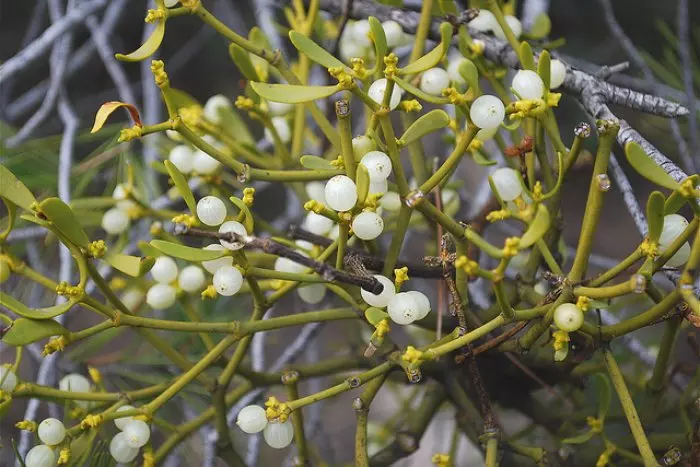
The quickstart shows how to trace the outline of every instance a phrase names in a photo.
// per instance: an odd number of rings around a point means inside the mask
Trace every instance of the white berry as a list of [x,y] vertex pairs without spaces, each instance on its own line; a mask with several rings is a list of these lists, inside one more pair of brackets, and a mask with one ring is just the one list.
[[368,194],[385,194],[388,190],[388,181],[385,179],[378,181],[371,181],[370,184]]
[[371,42],[368,34],[369,34],[371,30],[370,25],[368,20],[360,20],[350,25],[351,29],[351,36],[355,43],[361,46],[366,47],[370,46]]
[[271,422],[267,424],[263,431],[263,435],[266,442],[270,447],[277,449],[282,449],[288,446],[292,441],[294,433],[291,419],[289,419],[283,423],[279,422]]
[[493,128],[487,129],[483,129],[483,128],[478,131],[475,137],[477,139],[483,142],[487,141],[491,139],[495,136],[498,131],[499,127],[498,126]]
[[666,248],[678,238],[687,227],[689,223],[686,218],[678,214],[665,215],[664,219],[662,231],[658,242],[662,250]]
[[128,213],[129,210],[136,207],[136,203],[128,197],[126,187],[122,184],[118,184],[115,188],[112,195],[113,199],[117,200],[116,207],[123,211]]
[[470,109],[470,117],[473,123],[478,127],[484,129],[490,129],[497,128],[502,122],[505,115],[505,108],[502,101],[498,97],[491,95],[482,95],[473,102]]
[[499,168],[491,176],[494,184],[499,195],[503,201],[513,201],[521,195],[522,189],[517,173],[514,169],[508,168]]
[[221,123],[221,117],[220,112],[231,108],[232,105],[230,100],[225,96],[219,94],[211,97],[206,102],[203,110],[203,114],[206,119],[214,123]]
[[0,390],[7,392],[12,392],[15,388],[18,382],[16,374],[9,368],[4,366],[0,366]]
[[130,222],[128,215],[124,210],[117,208],[111,208],[105,212],[102,218],[101,225],[102,227],[108,234],[115,235],[122,233],[129,228]]
[[494,15],[489,10],[481,9],[476,17],[468,23],[469,28],[473,29],[480,32],[488,32],[493,30],[498,27],[497,21]]
[[[119,430],[124,430],[124,428],[129,421],[133,420],[132,415],[127,417],[123,417],[114,419],[115,424]],[[135,407],[129,405],[125,405],[120,407],[116,410],[116,413],[135,409]]]
[[[281,142],[285,144],[291,142],[291,130],[286,118],[282,117],[275,117],[271,119],[272,125],[277,133]],[[275,142],[271,131],[267,127],[264,131],[265,138],[271,142]]]
[[37,429],[37,434],[41,442],[47,445],[52,446],[60,444],[66,436],[66,430],[63,424],[60,420],[53,418],[47,418],[40,423]]
[[358,197],[355,183],[348,177],[343,175],[338,175],[331,178],[326,184],[324,192],[327,205],[332,209],[339,211],[347,211],[351,209],[355,206]]
[[185,145],[179,145],[172,148],[167,159],[183,174],[188,174],[193,171],[194,161],[194,151],[189,147]]
[[168,308],[174,304],[176,300],[176,289],[166,284],[160,284],[160,283],[150,287],[146,295],[146,302],[152,309],[159,310]]
[[217,171],[220,166],[220,162],[206,153],[200,150],[197,150],[194,155],[193,162],[193,171],[198,174],[204,175],[208,175],[212,174]]
[[399,194],[395,192],[386,192],[382,197],[379,202],[381,207],[389,211],[398,211],[401,206],[401,199]]
[[386,153],[379,151],[369,151],[362,157],[361,162],[368,170],[370,181],[374,182],[386,180],[390,176],[392,169],[392,165],[391,160]]
[[159,256],[156,260],[150,272],[155,281],[162,284],[168,284],[174,281],[178,275],[178,269],[177,265],[173,259],[167,256]]
[[189,293],[196,293],[203,289],[206,281],[204,272],[200,267],[191,265],[184,268],[180,273],[178,279],[178,283],[181,289]]
[[171,8],[175,6],[179,3],[179,0],[165,0],[164,3],[164,4],[167,8]]
[[421,292],[417,291],[409,291],[405,293],[410,294],[416,301],[418,305],[418,314],[416,320],[419,320],[424,318],[428,315],[431,310],[431,305],[429,300],[427,296]]
[[214,273],[213,280],[213,286],[218,294],[224,296],[231,296],[236,294],[241,288],[243,284],[243,277],[240,271],[235,266],[223,266]]
[[667,267],[676,268],[680,267],[686,263],[690,259],[691,247],[686,241],[671,258],[666,262],[665,266]]
[[305,219],[303,223],[303,228],[308,231],[314,234],[319,235],[325,235],[332,229],[333,225],[333,221],[319,214],[312,212],[308,212]]
[[139,448],[145,445],[150,438],[151,433],[149,425],[144,421],[136,419],[132,419],[125,424],[122,432],[125,436],[128,446],[135,448]]
[[[505,20],[508,25],[512,31],[517,40],[522,34],[523,30],[521,22],[515,17],[510,15],[506,15]],[[502,28],[496,23],[493,29],[494,34],[499,38],[506,41],[506,36]]]
[[373,140],[369,136],[363,135],[353,137],[352,144],[355,160],[361,160],[363,156],[369,152],[374,150],[376,146]]
[[274,268],[276,271],[290,273],[301,273],[305,271],[308,267],[302,264],[296,262],[288,258],[282,257],[278,257],[274,264]]
[[534,291],[543,296],[544,296],[549,292],[550,288],[549,282],[545,281],[540,281],[536,283],[534,287]]
[[312,305],[320,303],[323,299],[325,295],[325,287],[319,283],[309,285],[300,287],[296,290],[301,300],[306,303]]
[[406,325],[411,323],[417,319],[421,311],[420,307],[421,305],[413,294],[405,292],[401,292],[394,295],[390,300],[387,307],[387,312],[392,320],[396,323],[402,325]]
[[139,305],[143,302],[145,296],[143,292],[139,289],[134,287],[129,289],[123,293],[120,297],[120,301],[131,311],[135,311]]
[[138,454],[139,450],[138,448],[131,447],[128,443],[124,433],[120,432],[114,436],[110,442],[109,449],[111,455],[117,463],[128,463],[134,460]]
[[305,190],[307,195],[310,199],[315,200],[321,203],[326,204],[325,199],[325,183],[318,181],[313,181],[305,184]]
[[206,196],[198,201],[196,208],[197,216],[202,223],[211,226],[217,226],[223,223],[227,214],[226,206],[222,200],[215,196]]
[[447,70],[448,75],[450,80],[454,83],[458,85],[465,85],[466,81],[459,71],[459,66],[467,60],[463,57],[459,56],[455,56],[449,60],[449,64]]
[[[368,96],[377,103],[382,105],[387,85],[387,81],[384,77],[373,82],[368,89]],[[390,110],[394,110],[399,105],[401,98],[401,92],[398,86],[394,85],[389,103]]]
[[353,219],[352,226],[352,230],[357,237],[363,240],[372,240],[378,237],[382,232],[384,228],[384,224],[382,219],[376,212],[366,211],[359,214]]
[[572,303],[565,303],[560,305],[555,309],[553,318],[556,325],[560,330],[567,332],[573,332],[578,330],[582,325],[584,321],[584,316],[582,310]]
[[397,22],[392,20],[382,22],[382,27],[385,33],[387,46],[390,48],[393,48],[397,46],[402,42],[404,33],[402,28]]
[[565,79],[567,71],[564,63],[557,59],[552,59],[550,65],[550,89],[555,89],[562,85]]
[[171,140],[177,142],[182,142],[183,140],[182,136],[177,131],[168,129],[167,131],[166,129],[166,136]]
[[89,392],[91,387],[91,383],[85,376],[75,373],[64,376],[59,382],[59,388],[61,391],[74,392]]
[[54,451],[49,446],[43,445],[36,445],[27,454],[24,460],[26,467],[52,467],[56,465],[57,460]]
[[450,82],[450,78],[448,74],[444,69],[435,67],[437,68],[432,68],[423,72],[420,83],[420,89],[424,92],[428,94],[437,96],[441,95],[442,90],[448,87]]
[[[234,221],[227,221],[222,224],[219,229],[220,234],[232,232],[240,236],[247,236],[247,232],[244,226],[240,222]],[[231,250],[239,250],[244,247],[244,243],[240,241],[229,242],[224,240],[220,239],[220,243],[225,247]]]
[[268,422],[266,416],[265,409],[257,405],[249,405],[241,409],[238,414],[236,423],[243,432],[250,434],[254,434],[260,432],[267,426]]
[[367,52],[367,48],[357,43],[347,35],[344,34],[340,42],[339,52],[341,58],[343,62],[348,63],[354,58],[360,58],[365,56]]
[[293,104],[270,101],[268,103],[268,113],[272,116],[278,117],[279,116],[283,116],[291,112],[294,108]]
[[396,293],[394,283],[388,278],[382,275],[374,275],[374,277],[382,284],[383,288],[382,292],[378,294],[374,294],[362,288],[360,290],[362,298],[367,304],[374,307],[383,308],[387,306]]
[[[223,256],[223,257],[212,260],[202,262],[202,266],[210,273],[213,274],[220,268],[226,266],[231,266],[233,262],[233,258],[230,256]],[[219,244],[210,244],[203,248],[206,250],[222,251],[227,249],[223,245]]]
[[522,99],[538,99],[542,98],[544,90],[544,84],[540,76],[535,72],[531,70],[520,70],[515,75],[512,82],[512,87]]

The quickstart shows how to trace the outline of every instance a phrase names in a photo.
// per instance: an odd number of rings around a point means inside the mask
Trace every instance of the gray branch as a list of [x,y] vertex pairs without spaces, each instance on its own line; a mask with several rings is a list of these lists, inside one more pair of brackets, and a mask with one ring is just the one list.
[[693,75],[693,67],[690,43],[690,21],[689,4],[688,0],[679,0],[677,10],[678,33],[679,45],[679,51],[683,72],[683,82],[690,112],[689,119],[689,129],[691,148],[691,153],[697,158],[700,153],[700,128],[698,128],[697,111],[697,103],[694,92]]

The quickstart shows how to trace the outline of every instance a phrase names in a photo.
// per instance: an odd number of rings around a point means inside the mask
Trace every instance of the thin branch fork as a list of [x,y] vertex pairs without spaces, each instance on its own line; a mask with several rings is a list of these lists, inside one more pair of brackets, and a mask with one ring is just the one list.
[[374,294],[380,294],[383,290],[383,285],[374,276],[359,276],[334,268],[327,264],[312,259],[293,249],[267,238],[261,238],[248,235],[242,236],[232,232],[222,233],[193,228],[187,228],[181,224],[177,224],[176,234],[223,240],[232,243],[243,243],[246,247],[259,249],[266,253],[272,254],[289,259],[312,269],[328,282],[340,282],[358,286]]

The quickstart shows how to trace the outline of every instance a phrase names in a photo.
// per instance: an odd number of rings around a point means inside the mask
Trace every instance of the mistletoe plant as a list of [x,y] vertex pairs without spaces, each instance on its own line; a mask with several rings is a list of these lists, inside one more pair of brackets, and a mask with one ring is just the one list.
[[[432,452],[435,465],[466,465],[456,449],[462,435],[483,448],[486,466],[561,463],[568,465],[655,465],[699,459],[698,411],[692,407],[700,381],[700,371],[677,392],[672,383],[671,353],[681,329],[700,325],[700,302],[693,288],[700,263],[700,191],[697,174],[689,177],[607,108],[612,103],[670,118],[687,114],[687,109],[664,99],[621,89],[555,58],[547,51],[548,18],[542,17],[525,33],[510,4],[491,0],[459,14],[453,2],[425,0],[420,14],[360,0],[340,12],[333,2],[298,0],[285,9],[289,40],[299,54],[291,64],[256,27],[244,38],[215,17],[200,0],[160,1],[145,17],[156,29],[139,49],[116,58],[128,62],[146,61],[158,48],[171,22],[197,17],[228,40],[230,57],[247,81],[236,99],[214,94],[203,107],[168,77],[166,62],[153,60],[150,67],[168,113],[164,122],[142,122],[137,108],[130,102],[108,102],[98,110],[92,131],[98,132],[115,109],[126,108],[134,124],[121,130],[115,145],[166,133],[162,160],[149,167],[172,184],[170,208],[150,202],[133,164],[110,196],[76,199],[68,204],[57,198],[38,199],[3,166],[0,193],[8,215],[0,240],[0,279],[36,283],[60,296],[56,305],[35,310],[7,292],[0,292],[3,343],[17,347],[14,362],[1,368],[0,410],[5,414],[18,399],[37,398],[65,404],[63,419],[17,420],[19,429],[37,432],[36,444],[22,460],[27,467],[91,464],[106,448],[117,463],[132,463],[141,455],[144,467],[159,464],[179,445],[211,422],[216,427],[216,454],[229,465],[245,465],[232,440],[262,432],[267,445],[280,450],[294,443],[294,465],[323,464],[303,419],[307,407],[349,391],[358,396],[340,417],[356,416],[355,465],[387,465],[414,452],[428,425],[443,404],[454,406],[456,428],[451,452]],[[18,371],[24,348],[45,340],[44,355],[116,339],[124,328],[132,329],[154,355],[177,370],[167,381],[122,391],[96,368],[63,376],[56,389],[21,379]],[[630,166],[661,189],[647,197],[645,238],[627,246],[626,258],[598,275],[588,272],[593,242],[612,181],[608,175],[616,143],[621,143]],[[285,352],[275,370],[250,369],[251,342],[256,333],[340,320],[352,323],[341,337],[351,351],[307,365],[296,365]],[[68,250],[78,270],[77,281],[59,281],[27,265],[8,237],[19,222],[37,224]],[[584,141],[596,133],[597,143],[578,243],[571,261],[559,252],[562,223],[571,219],[562,210],[562,187],[582,163]],[[624,374],[609,346],[649,325],[659,330],[660,346],[651,377]],[[261,218],[255,188],[262,182],[285,185],[307,212],[302,224],[284,232]],[[464,199],[460,169],[468,159],[481,166],[502,165],[485,180],[491,200],[478,216],[467,220],[458,207]],[[563,90],[579,100],[596,124],[580,123],[573,132],[560,129],[555,114]],[[387,442],[377,433],[370,408],[382,387],[403,399],[398,413],[386,423]],[[522,433],[505,434],[493,403],[516,407],[532,420]],[[198,414],[188,421],[165,419],[162,408],[195,397]],[[68,330],[60,318],[78,307],[95,314],[98,324]],[[595,310],[617,309],[624,302],[634,313],[614,324],[602,324]],[[487,225],[513,225],[521,226],[503,241],[485,236]],[[433,157],[425,141],[438,133],[449,148],[447,158]],[[422,252],[404,247],[410,232],[434,238]],[[300,311],[280,306],[272,318],[270,308],[294,292],[304,304]],[[338,383],[306,394],[302,381],[323,376]],[[546,408],[525,373],[557,395]],[[258,405],[249,402],[278,384],[285,388]],[[99,212],[101,227],[84,228],[86,214]],[[219,303],[216,318],[204,312],[207,300]],[[674,287],[663,288],[653,278],[667,274]],[[264,128],[264,142],[256,145],[250,134]],[[175,342],[183,333],[192,337],[188,348]],[[399,391],[401,385],[415,385],[409,398]],[[319,68],[327,83],[311,82]],[[144,220],[150,224],[150,241],[144,241]],[[320,9],[344,16],[330,21]],[[597,383],[593,404],[588,382]],[[613,390],[621,406],[610,408]]]

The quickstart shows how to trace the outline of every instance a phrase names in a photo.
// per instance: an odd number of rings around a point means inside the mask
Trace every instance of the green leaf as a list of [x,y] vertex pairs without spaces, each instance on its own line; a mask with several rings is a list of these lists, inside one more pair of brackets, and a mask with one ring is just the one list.
[[551,21],[548,15],[544,12],[541,12],[535,19],[528,33],[531,38],[536,39],[540,39],[544,38],[548,36],[551,30]]
[[306,36],[296,31],[289,31],[289,37],[292,43],[296,48],[310,59],[326,68],[335,68],[339,67],[343,69],[347,68],[341,61],[332,55],[319,45]]
[[443,22],[440,26],[441,41],[435,48],[415,61],[403,68],[399,69],[399,73],[402,75],[410,75],[418,73],[434,67],[441,61],[448,49],[452,38],[453,28],[449,23]]
[[57,322],[51,319],[40,320],[24,318],[20,318],[15,320],[10,328],[1,339],[3,343],[14,346],[21,346],[30,344],[48,337],[66,334],[70,332]]
[[329,97],[339,91],[337,85],[325,86],[312,86],[281,84],[270,84],[259,82],[250,82],[251,86],[256,93],[262,97],[271,101],[295,104],[308,102]]
[[531,46],[527,42],[523,41],[520,46],[520,55],[522,63],[523,68],[529,70],[535,71],[536,69],[533,53]]
[[[677,191],[675,191],[670,194],[665,203],[664,210],[664,215],[672,214],[678,212],[681,208],[688,200]],[[696,174],[689,177],[693,185],[697,186],[698,182],[700,179],[700,175]],[[691,203],[691,207],[695,204]]]
[[664,208],[666,200],[663,194],[658,191],[654,191],[649,196],[647,204],[646,211],[648,226],[648,236],[650,241],[657,242],[661,234],[664,221]]
[[[268,39],[259,27],[255,26],[250,31],[248,37],[249,40],[267,50],[271,50],[273,49]],[[265,60],[250,53],[250,57],[260,77],[260,81],[265,82],[268,80],[269,70],[269,63]]]
[[139,241],[137,244],[139,249],[144,256],[150,256],[156,258],[162,256],[162,252],[155,248],[145,241]]
[[110,196],[103,196],[101,197],[87,197],[83,198],[75,199],[70,202],[70,206],[74,211],[81,210],[97,209],[100,210],[107,209],[112,207],[116,204],[117,200]]
[[156,24],[156,26],[147,40],[135,51],[126,55],[117,53],[115,56],[119,61],[136,62],[144,60],[154,54],[161,44],[163,40],[165,32],[165,19],[160,19]]
[[544,204],[539,204],[536,211],[535,217],[522,237],[520,241],[520,249],[528,248],[542,238],[549,228],[551,220],[549,211]]
[[142,257],[133,256],[116,253],[110,254],[108,251],[103,260],[116,269],[132,277],[140,277],[147,273],[153,266],[155,262],[155,258],[150,256]]
[[379,71],[383,65],[386,54],[388,49],[385,32],[381,23],[376,17],[369,17],[368,19],[373,39],[375,50],[376,64],[375,66]]
[[64,313],[70,309],[78,300],[72,299],[62,304],[45,308],[33,309],[28,307],[13,297],[1,291],[0,292],[0,305],[22,317],[34,319],[49,319]]
[[473,158],[476,163],[481,166],[489,166],[496,165],[497,161],[489,159],[481,150],[476,150],[471,152]]
[[394,77],[394,80],[397,85],[409,93],[422,100],[435,104],[440,105],[444,105],[449,103],[449,99],[442,97],[436,96],[426,93],[413,85],[407,81],[402,79],[398,77]]
[[357,205],[362,206],[367,198],[369,192],[370,184],[370,180],[369,173],[367,168],[364,164],[360,163],[357,167],[356,176],[356,190],[358,197]]
[[406,130],[400,138],[401,142],[401,145],[405,146],[415,141],[432,132],[445,127],[449,124],[450,118],[448,114],[442,110],[436,109],[423,115],[413,122]]
[[162,253],[169,256],[186,260],[186,261],[195,262],[209,261],[217,259],[227,255],[227,250],[210,250],[191,247],[161,240],[151,240],[150,245]]
[[247,79],[253,81],[260,81],[260,78],[253,64],[247,51],[246,51],[235,43],[231,43],[228,49],[230,57],[243,76]]
[[98,430],[88,430],[73,440],[70,444],[71,457],[69,463],[70,466],[81,466],[86,465],[92,447],[95,439],[98,433]]
[[61,234],[68,240],[79,247],[88,248],[90,241],[88,237],[75,214],[69,206],[61,200],[57,198],[48,198],[39,205],[40,210]]
[[634,169],[647,179],[660,186],[673,190],[678,190],[681,186],[650,158],[639,144],[635,142],[628,142],[625,146],[625,152],[627,159]]
[[442,15],[450,14],[453,15],[458,15],[458,9],[455,0],[439,0],[438,3],[439,10]]
[[383,320],[388,318],[388,314],[381,309],[375,307],[371,307],[366,309],[364,313],[367,320],[371,325],[375,326]]
[[0,197],[1,197],[26,210],[30,210],[31,205],[37,201],[31,192],[23,183],[18,180],[12,172],[3,165],[0,165]]
[[521,125],[524,119],[520,118],[512,119],[510,123],[506,123],[506,118],[501,124],[501,126],[509,131],[513,131],[519,128]]
[[185,201],[192,215],[196,215],[196,202],[193,194],[189,187],[188,183],[184,176],[175,165],[168,160],[164,160],[164,164],[178,191]]
[[537,68],[538,75],[540,76],[544,84],[544,88],[547,92],[550,88],[551,76],[550,64],[551,66],[551,56],[547,50],[543,50],[539,57]]
[[103,104],[98,110],[96,114],[92,129],[91,128],[90,133],[97,133],[104,125],[104,124],[111,114],[120,108],[125,108],[128,112],[135,126],[142,126],[140,115],[136,107],[132,104],[116,101],[110,101]]
[[178,89],[170,88],[170,97],[172,102],[178,110],[184,107],[188,107],[195,106],[201,107],[201,104],[194,97],[187,93],[183,91]]
[[335,170],[336,168],[327,160],[318,156],[310,155],[305,155],[300,158],[300,162],[302,166],[308,169],[315,170]]
[[471,60],[464,58],[466,59],[462,60],[458,68],[460,75],[464,78],[467,83],[469,87],[477,93],[480,88],[479,83],[479,79],[478,70],[475,64]]
[[607,376],[601,373],[595,373],[599,407],[598,418],[602,421],[604,421],[609,409],[612,398],[611,384]]
[[235,108],[229,107],[219,112],[221,119],[221,126],[224,132],[232,136],[238,143],[250,145],[249,149],[253,152],[259,152],[257,148],[254,144],[254,140],[245,122]]
[[592,439],[595,434],[592,430],[586,432],[577,436],[566,438],[561,441],[562,443],[567,444],[581,444],[585,443],[591,439]]

